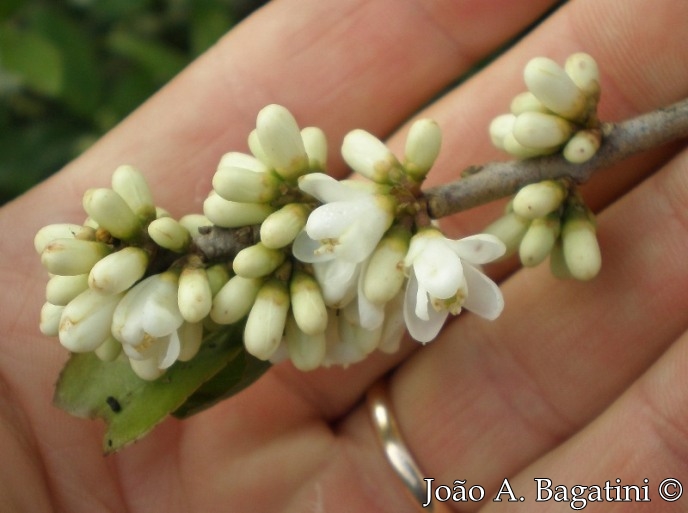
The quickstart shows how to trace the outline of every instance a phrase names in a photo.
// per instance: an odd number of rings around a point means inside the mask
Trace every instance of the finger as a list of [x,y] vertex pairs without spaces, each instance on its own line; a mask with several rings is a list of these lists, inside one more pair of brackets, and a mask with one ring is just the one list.
[[[469,166],[495,160],[506,160],[508,156],[492,147],[486,129],[493,117],[507,111],[511,97],[525,89],[521,73],[525,63],[533,57],[543,55],[562,63],[573,52],[584,51],[590,53],[600,64],[602,91],[599,114],[602,121],[619,121],[679,100],[686,94],[685,78],[688,74],[678,35],[686,32],[682,20],[686,7],[684,2],[663,2],[655,6],[634,2],[622,5],[611,2],[595,2],[577,1],[563,7],[551,20],[550,29],[536,31],[491,66],[419,115],[437,120],[443,131],[442,151],[427,180],[426,185],[434,185],[458,179],[462,170]],[[584,189],[586,199],[594,209],[600,209],[621,192],[628,190],[673,153],[664,147],[628,160],[607,170],[596,173],[589,186]],[[497,202],[471,211],[470,215],[461,214],[442,221],[447,232],[458,236],[473,232],[488,224],[501,213],[504,203]],[[403,146],[403,136],[408,129],[407,124],[392,143],[399,151]],[[635,37],[621,37],[633,33]]]
[[[639,512],[647,510],[651,501],[653,512],[677,511],[682,487],[686,486],[685,475],[685,462],[688,455],[686,436],[688,397],[685,391],[685,379],[688,361],[688,335],[684,334],[635,384],[596,419],[573,437],[521,472],[510,483],[513,489],[523,493],[525,500],[521,505],[512,505],[510,512],[531,511],[533,502],[540,499],[542,511],[562,510],[604,502],[605,511]],[[554,499],[555,487],[564,485],[566,492],[559,489],[561,499],[557,505]],[[484,512],[501,511],[495,504],[487,504]],[[588,487],[578,491],[578,498],[573,496],[575,484]],[[594,485],[601,489],[600,499],[595,499]]]
[[[446,1],[437,3],[378,1],[325,2],[309,0],[295,8],[290,1],[272,2],[238,27],[81,158],[76,160],[58,179],[74,181],[73,192],[77,200],[85,184],[93,184],[96,176],[105,181],[116,166],[128,162],[147,172],[163,205],[172,200],[174,214],[198,207],[210,188],[210,179],[221,154],[231,150],[245,150],[247,133],[254,127],[257,111],[268,103],[281,103],[288,107],[303,125],[321,125],[331,139],[333,156],[345,131],[361,126],[383,136],[479,58],[520,29],[551,4],[553,0],[536,0],[525,8],[503,0],[458,4]],[[495,9],[504,13],[504,17],[494,17]]]

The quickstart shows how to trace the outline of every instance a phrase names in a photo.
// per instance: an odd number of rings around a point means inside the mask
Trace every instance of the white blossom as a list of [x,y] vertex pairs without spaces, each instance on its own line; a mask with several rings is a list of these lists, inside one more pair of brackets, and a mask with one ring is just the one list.
[[351,286],[359,270],[359,265],[369,257],[386,231],[392,224],[394,217],[394,202],[389,196],[371,193],[369,190],[356,188],[340,182],[326,175],[312,174],[299,181],[301,189],[325,203],[313,211],[309,217],[304,230],[296,238],[293,245],[293,254],[298,260],[308,263],[329,263],[326,273],[316,273],[321,275],[326,274],[329,280],[334,279],[336,284],[319,281],[324,290],[333,286],[339,290],[346,289]]
[[115,309],[112,322],[112,335],[122,343],[124,351],[131,360],[147,360],[154,359],[158,369],[166,369],[176,361],[181,351],[181,344],[178,331],[184,321],[178,306],[178,275],[170,271],[148,277],[129,290]]
[[426,229],[413,236],[405,262],[409,275],[404,304],[404,317],[409,332],[414,339],[424,343],[433,340],[440,330],[449,313],[456,315],[464,308],[492,321],[499,316],[503,308],[503,297],[498,287],[475,266],[495,260],[505,252],[505,245],[494,236],[482,234],[455,240],[446,239],[437,229]]

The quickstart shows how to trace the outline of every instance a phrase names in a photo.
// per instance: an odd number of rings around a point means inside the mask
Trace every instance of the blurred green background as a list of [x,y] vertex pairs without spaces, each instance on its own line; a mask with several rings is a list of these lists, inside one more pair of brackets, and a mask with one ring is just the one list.
[[193,59],[214,43],[235,24],[268,0],[0,0],[0,205],[14,198],[70,161],[163,85]]

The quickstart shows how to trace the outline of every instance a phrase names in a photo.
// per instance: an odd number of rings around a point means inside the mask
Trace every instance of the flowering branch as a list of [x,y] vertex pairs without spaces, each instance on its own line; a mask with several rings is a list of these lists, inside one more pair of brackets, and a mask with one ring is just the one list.
[[[603,123],[601,129],[603,137],[600,148],[592,158],[581,164],[571,163],[559,154],[530,159],[491,163],[465,168],[462,179],[424,190],[428,212],[431,218],[437,219],[476,207],[498,199],[510,196],[526,185],[552,179],[566,179],[577,184],[585,183],[595,172],[627,159],[631,156],[688,136],[688,98],[669,106],[658,109],[619,123]],[[238,251],[259,241],[257,226],[237,229],[227,229],[214,226],[205,227],[193,238],[197,252],[208,261],[234,257]]]
[[[169,414],[186,416],[241,390],[274,363],[287,359],[299,370],[358,363],[374,351],[396,352],[405,329],[417,342],[426,343],[436,338],[448,316],[468,310],[489,321],[499,317],[505,304],[498,285],[480,271],[482,265],[517,251],[524,266],[535,266],[547,259],[555,276],[589,281],[601,270],[601,255],[594,216],[576,189],[596,171],[634,154],[688,135],[688,100],[616,125],[600,123],[596,112],[600,94],[598,66],[589,54],[571,54],[563,67],[544,57],[532,59],[523,70],[527,90],[513,98],[509,113],[495,117],[488,131],[494,145],[521,160],[470,167],[459,181],[424,191],[422,185],[441,149],[441,130],[433,120],[421,119],[411,125],[401,159],[371,133],[354,129],[343,138],[340,154],[352,170],[368,180],[337,180],[326,173],[327,147],[325,132],[316,127],[301,128],[287,108],[270,104],[258,113],[255,129],[248,136],[249,153],[229,152],[221,158],[201,214],[188,214],[176,220],[156,204],[142,172],[125,164],[114,171],[111,187],[86,190],[82,204],[89,218],[82,224],[57,223],[41,228],[33,243],[50,275],[39,327],[73,353],[57,385],[56,404],[77,415],[103,417],[108,424],[107,452],[138,438]],[[505,213],[481,233],[451,241],[430,221],[516,193]],[[140,409],[151,402],[158,406],[142,415]]]
[[467,168],[467,176],[454,182],[438,186],[424,191],[431,217],[440,218],[484,204],[500,198],[512,195],[525,185],[551,179],[568,179],[578,184],[586,182],[595,171],[608,167],[629,157],[688,135],[688,98],[677,103],[617,124],[602,124],[603,139],[599,150],[591,159],[581,164],[573,164],[559,154],[532,159],[497,162]]

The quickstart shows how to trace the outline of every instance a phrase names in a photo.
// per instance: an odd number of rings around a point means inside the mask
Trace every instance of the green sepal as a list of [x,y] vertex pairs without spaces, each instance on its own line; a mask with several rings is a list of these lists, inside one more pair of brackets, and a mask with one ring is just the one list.
[[103,419],[107,426],[102,448],[106,454],[115,452],[144,436],[171,413],[175,412],[179,416],[188,416],[240,390],[266,370],[268,364],[257,365],[248,358],[242,342],[242,325],[238,324],[207,335],[198,353],[190,362],[177,362],[160,378],[154,381],[144,381],[134,373],[126,359],[118,359],[112,362],[103,362],[93,353],[73,354],[63,369],[56,387],[54,402],[56,406],[78,417]]

